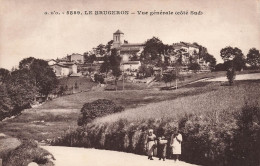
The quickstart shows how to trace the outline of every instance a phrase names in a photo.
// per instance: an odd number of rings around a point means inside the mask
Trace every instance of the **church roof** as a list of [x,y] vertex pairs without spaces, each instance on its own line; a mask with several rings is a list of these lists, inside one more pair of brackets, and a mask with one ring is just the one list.
[[142,43],[123,43],[125,44],[121,45],[121,47],[136,47],[134,46],[141,47],[142,47],[146,44]]
[[118,29],[114,34],[125,34],[123,32]]

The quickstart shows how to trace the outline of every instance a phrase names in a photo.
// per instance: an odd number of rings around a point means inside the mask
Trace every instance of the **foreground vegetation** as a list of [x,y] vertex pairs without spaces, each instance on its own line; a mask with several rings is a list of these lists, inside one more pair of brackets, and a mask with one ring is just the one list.
[[41,166],[54,166],[53,162],[50,160],[54,160],[54,158],[47,150],[40,148],[36,142],[32,140],[24,140],[21,145],[20,145],[16,148],[10,151],[4,156],[3,157],[3,166],[27,166],[29,163],[34,162],[40,165]]
[[95,121],[66,134],[62,138],[54,140],[53,145],[91,147],[136,153],[141,154],[145,154],[145,142],[147,129],[153,128],[156,134],[163,131],[168,139],[175,130],[179,129],[183,134],[184,139],[183,144],[183,152],[182,159],[194,163],[206,165],[259,165],[259,151],[260,109],[256,102],[260,100],[259,81],[243,81],[236,84],[232,87],[228,86],[224,86],[218,87],[218,90],[192,96],[188,96],[169,101],[166,101],[128,110],[123,112],[96,119]]

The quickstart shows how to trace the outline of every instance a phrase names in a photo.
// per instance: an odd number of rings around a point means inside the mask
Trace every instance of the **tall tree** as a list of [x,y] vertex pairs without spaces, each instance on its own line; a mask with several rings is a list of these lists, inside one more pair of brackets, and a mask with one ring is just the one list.
[[165,49],[164,45],[160,39],[156,37],[154,37],[146,41],[143,53],[142,58],[143,61],[149,63],[152,61],[159,61],[157,60],[161,59],[161,54],[165,53],[164,52],[164,47]]
[[236,76],[234,67],[232,67],[228,69],[226,75],[230,86],[233,84],[235,77]]
[[20,111],[25,108],[28,108],[30,105],[35,99],[35,97],[37,93],[37,88],[35,85],[35,81],[28,69],[19,69],[21,70],[17,70],[11,73],[11,76],[6,85],[7,85],[8,93],[12,101],[12,105],[13,105],[15,110],[19,112]]
[[115,77],[115,81],[116,89],[117,91],[117,83],[120,76],[122,74],[120,68],[121,59],[120,54],[119,56],[116,49],[112,49],[111,52],[111,56],[109,58],[110,63],[112,71],[113,76]]
[[252,67],[252,68],[256,69],[260,67],[260,55],[259,50],[258,50],[255,48],[251,48],[248,53],[247,56],[247,60],[246,58],[248,65],[249,63]]
[[3,68],[0,68],[0,83],[3,82],[5,82],[8,78],[9,76],[10,78],[10,71],[7,70]]
[[30,75],[34,81],[34,84],[37,88],[39,93],[46,96],[54,89],[55,89],[58,83],[57,79],[53,70],[49,67],[48,62],[40,59],[36,59],[31,57],[22,60],[19,65],[20,70],[28,69],[28,71],[30,74]]
[[245,60],[244,56],[242,52],[239,48],[235,47],[235,48],[228,46],[228,47],[221,49],[220,54],[222,58],[224,61],[225,62],[229,61],[233,61],[233,63],[235,70],[240,70],[244,68],[245,66]]
[[205,53],[205,56],[203,58],[205,61],[209,63],[209,66],[212,71],[215,67],[216,65],[216,60],[214,56],[209,54],[208,52],[206,55]]
[[4,119],[4,118],[9,116],[13,113],[11,113],[13,109],[12,99],[11,98],[8,93],[7,87],[5,83],[1,83],[3,84],[0,84],[0,97],[1,95],[0,100],[0,120]]
[[113,40],[112,40],[108,42],[105,47],[106,48],[106,52],[109,53],[111,50],[113,44]]
[[97,54],[99,54],[103,56],[106,52],[105,45],[101,44],[99,44],[96,49],[97,50]]
[[111,68],[111,63],[110,63],[108,55],[105,55],[104,58],[104,63],[102,63],[100,67],[100,71],[101,73],[105,73],[106,74],[106,78],[109,71]]

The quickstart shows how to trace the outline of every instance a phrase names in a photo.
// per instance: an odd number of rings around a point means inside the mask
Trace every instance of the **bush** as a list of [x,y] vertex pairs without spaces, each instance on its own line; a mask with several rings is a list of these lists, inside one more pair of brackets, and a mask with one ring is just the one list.
[[104,79],[102,75],[98,74],[95,74],[94,77],[95,82],[103,84],[104,83]]
[[50,159],[50,158],[54,160],[54,156],[44,149],[40,148],[36,142],[32,140],[26,140],[22,142],[22,144],[15,149],[9,152],[3,159],[3,165],[6,166],[27,166],[29,163],[34,162],[43,166],[54,166],[53,162]]
[[230,157],[230,163],[233,163],[238,166],[253,166],[260,165],[260,107],[246,105],[242,110],[237,116],[237,124],[238,128],[235,131],[234,139],[232,143],[231,150],[232,150],[230,154],[234,154]]
[[110,100],[104,99],[100,99],[93,102],[84,104],[81,110],[81,115],[79,119],[78,120],[78,125],[81,126],[90,122],[94,119],[98,117],[101,117],[110,114],[123,111],[125,109],[121,106],[118,106],[113,102]]

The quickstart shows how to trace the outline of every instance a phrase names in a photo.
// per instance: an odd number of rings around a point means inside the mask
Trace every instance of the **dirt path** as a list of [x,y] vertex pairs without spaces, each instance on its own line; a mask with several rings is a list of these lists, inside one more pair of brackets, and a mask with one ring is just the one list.
[[129,153],[112,151],[106,150],[91,149],[83,148],[68,147],[50,146],[43,146],[41,147],[47,150],[54,155],[55,159],[56,157],[55,164],[57,166],[147,166],[145,165],[154,166],[195,166],[195,165],[187,163],[180,161],[176,163],[172,160],[160,161],[156,158],[155,157],[153,161],[147,159],[147,157],[145,156],[138,155]]
[[[256,80],[260,79],[260,73],[254,73],[252,74],[244,74],[236,75],[235,80]],[[209,82],[214,81],[228,81],[227,78],[228,77],[218,77],[217,78],[206,80],[207,81],[211,81]]]

